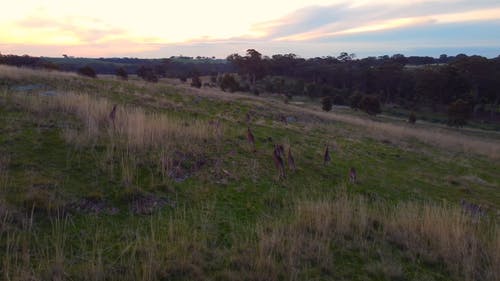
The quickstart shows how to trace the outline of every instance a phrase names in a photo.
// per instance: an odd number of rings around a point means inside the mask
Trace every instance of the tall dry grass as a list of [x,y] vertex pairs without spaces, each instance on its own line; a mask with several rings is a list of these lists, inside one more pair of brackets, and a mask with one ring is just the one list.
[[262,277],[269,276],[271,280],[277,280],[279,276],[285,275],[287,280],[300,280],[299,275],[310,263],[325,269],[332,267],[334,256],[331,251],[333,245],[355,245],[358,251],[368,251],[372,246],[380,249],[383,243],[389,243],[399,248],[415,260],[423,259],[429,263],[443,263],[454,278],[458,280],[500,280],[499,251],[500,230],[495,222],[479,222],[456,206],[439,205],[428,203],[403,203],[391,208],[381,203],[369,204],[363,197],[353,197],[343,194],[334,199],[300,200],[294,205],[292,217],[260,225],[257,230],[258,245],[254,259],[254,271],[263,273]]
[[414,138],[424,143],[442,148],[458,151],[475,153],[495,159],[500,159],[500,145],[497,141],[471,136],[461,133],[443,129],[433,125],[423,128],[419,128],[405,124],[399,124],[387,122],[380,122],[347,114],[335,113],[328,113],[304,107],[289,106],[296,111],[318,116],[325,120],[330,120],[337,121],[365,128],[368,135],[381,139],[385,139],[389,138],[398,140],[402,140]]
[[42,69],[34,69],[26,67],[17,67],[4,65],[0,65],[0,74],[4,77],[17,80],[31,78],[45,78],[68,77],[77,77],[78,75],[73,72],[67,72],[50,70]]
[[[75,116],[84,124],[84,134],[79,136],[89,141],[96,140],[100,137],[110,136],[118,144],[125,145],[128,149],[139,150],[166,148],[180,144],[193,145],[214,138],[215,134],[207,122],[195,119],[176,119],[160,113],[146,113],[143,108],[128,106],[118,106],[114,120],[109,117],[113,105],[109,100],[95,97],[85,94],[79,94],[70,92],[49,97],[45,97],[34,95],[25,98],[24,102],[32,110],[45,112],[50,111],[56,111]],[[71,136],[71,129],[66,135]]]

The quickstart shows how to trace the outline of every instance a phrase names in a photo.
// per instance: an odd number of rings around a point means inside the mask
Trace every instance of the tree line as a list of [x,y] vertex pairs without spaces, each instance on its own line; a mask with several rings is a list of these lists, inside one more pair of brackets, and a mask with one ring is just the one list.
[[280,54],[265,56],[254,49],[248,49],[245,55],[231,54],[225,60],[203,57],[173,57],[161,59],[119,58],[105,58],[93,59],[68,57],[54,58],[8,55],[0,55],[0,64],[71,71],[75,71],[83,75],[94,77],[98,74],[114,74],[124,79],[128,79],[128,74],[136,74],[148,82],[157,82],[160,77],[178,78],[184,82],[190,77],[192,87],[202,87],[200,76],[210,76],[210,82],[205,84],[219,87],[225,91],[245,91],[257,94],[268,92],[283,94],[289,99],[295,96],[307,96],[321,99],[323,109],[328,110],[334,105],[348,105],[356,109],[361,109],[371,114],[379,114],[381,105],[395,105],[411,111],[430,110],[460,117],[450,121],[451,125],[462,126],[467,118],[500,122],[500,56],[490,59],[479,56],[469,56],[462,54],[455,56],[442,55],[438,58],[414,56],[407,57],[401,54],[358,59],[354,54],[344,52],[335,57],[330,56],[305,59],[293,54]]
[[462,54],[455,56],[442,55],[438,58],[424,57],[406,57],[400,54],[391,56],[369,57],[358,60],[355,55],[344,52],[336,57],[326,57],[305,59],[292,54],[280,54],[269,57],[264,56],[254,49],[249,49],[244,56],[233,54],[227,58],[236,68],[243,81],[247,83],[247,87],[280,93],[291,97],[301,95],[309,96],[313,98],[328,98],[330,103],[358,107],[363,103],[376,103],[375,98],[379,103],[396,105],[416,111],[426,107],[436,112],[459,112],[463,115],[473,115],[477,118],[494,121],[498,121],[500,97],[500,56],[490,59],[479,56],[469,56]]

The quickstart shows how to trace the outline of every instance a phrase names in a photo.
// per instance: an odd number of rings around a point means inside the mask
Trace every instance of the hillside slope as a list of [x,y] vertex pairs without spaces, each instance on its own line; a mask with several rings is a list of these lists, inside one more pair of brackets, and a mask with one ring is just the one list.
[[[500,146],[496,133],[450,130],[423,124],[414,127],[401,123],[353,115],[348,112],[326,113],[309,104],[286,104],[274,98],[225,93],[213,88],[194,89],[165,80],[152,84],[134,80],[121,81],[110,78],[90,79],[67,73],[33,71],[1,66],[0,71],[0,241],[1,275],[6,280],[500,280],[500,233],[498,228],[500,203]],[[273,161],[273,149],[276,144],[283,145],[286,178],[280,178]],[[356,169],[356,181],[351,181],[348,174],[351,168]],[[289,148],[296,164],[296,171],[290,167]],[[331,161],[324,162],[326,145],[329,149]],[[248,128],[254,136],[255,146],[248,141]]]

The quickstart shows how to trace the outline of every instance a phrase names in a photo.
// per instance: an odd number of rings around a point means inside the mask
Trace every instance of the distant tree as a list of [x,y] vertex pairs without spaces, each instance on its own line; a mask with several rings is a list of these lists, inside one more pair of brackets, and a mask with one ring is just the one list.
[[378,98],[378,97],[370,95],[366,95],[364,96],[363,96],[359,104],[359,108],[363,111],[371,115],[375,115],[379,113],[381,113],[380,102]]
[[416,122],[416,116],[414,112],[412,111],[409,116],[408,118],[408,122],[411,124],[415,124]]
[[305,93],[308,97],[313,98],[319,95],[319,87],[314,83],[310,83],[305,86]]
[[332,99],[329,97],[324,97],[321,100],[323,112],[324,111],[328,112],[331,111],[332,107]]
[[459,99],[449,105],[448,108],[448,123],[447,121],[448,126],[462,127],[466,124],[471,115],[471,107],[469,103],[461,99]]
[[357,56],[353,53],[349,54],[346,52],[341,52],[339,56],[338,55],[337,60],[344,62],[350,61],[354,59]]
[[154,83],[158,82],[158,78],[151,67],[141,66],[137,71],[137,75],[143,79],[143,80]]
[[183,83],[185,83],[187,81],[187,77],[183,75],[179,77],[179,80]]
[[96,73],[93,68],[92,68],[89,66],[86,66],[79,68],[77,71],[78,74],[81,75],[93,78],[95,78],[97,77]]
[[60,70],[60,66],[58,64],[48,61],[43,61],[39,63],[39,66],[45,69],[50,70]]
[[359,92],[356,92],[349,97],[350,101],[350,107],[356,110],[360,108],[360,104],[363,97]]
[[128,74],[126,70],[122,67],[118,67],[120,68],[117,68],[115,73],[117,77],[122,78],[120,79],[127,80],[128,78]]
[[223,76],[220,83],[220,88],[224,91],[228,90],[230,92],[234,92],[239,90],[239,84],[236,80],[233,75],[225,73]]
[[196,75],[192,77],[191,81],[191,85],[192,87],[201,88],[202,84],[201,80],[198,75],[197,77]]
[[338,95],[334,95],[332,99],[332,103],[335,105],[346,105],[346,101],[344,97],[345,96]]

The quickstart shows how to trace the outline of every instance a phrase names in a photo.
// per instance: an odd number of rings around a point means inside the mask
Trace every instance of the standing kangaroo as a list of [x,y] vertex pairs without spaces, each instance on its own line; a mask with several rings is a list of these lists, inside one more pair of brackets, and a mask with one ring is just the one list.
[[253,146],[253,151],[256,152],[255,139],[255,138],[249,127],[247,127],[247,139],[249,143]]
[[329,147],[327,144],[324,154],[324,165],[328,164],[331,160],[330,154],[329,151]]
[[112,109],[112,110],[109,115],[109,119],[111,120],[113,125],[113,129],[115,129],[115,121],[116,115],[117,105],[115,104]]
[[349,173],[349,178],[352,183],[355,183],[357,179],[357,173],[354,167],[351,167]]
[[284,179],[286,177],[285,172],[284,159],[283,161],[281,150],[279,145],[275,145],[273,153],[273,158],[276,168],[278,171],[279,179],[283,178]]

